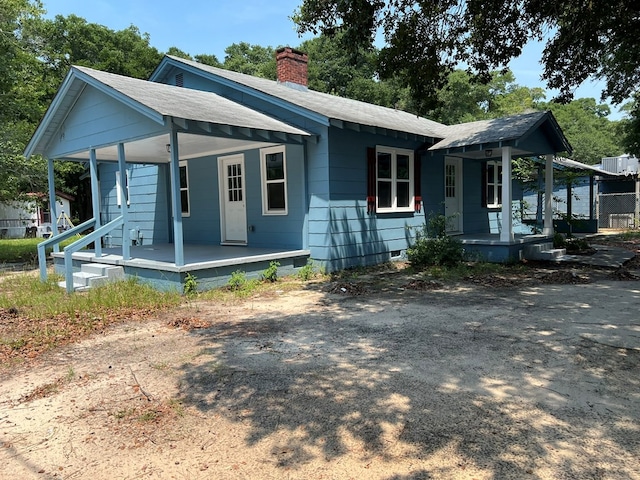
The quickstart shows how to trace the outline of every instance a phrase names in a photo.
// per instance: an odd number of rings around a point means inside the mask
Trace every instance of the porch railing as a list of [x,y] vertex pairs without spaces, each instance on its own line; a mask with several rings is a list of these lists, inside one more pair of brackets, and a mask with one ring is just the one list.
[[[93,242],[101,241],[101,238],[116,229],[124,225],[124,221],[123,216],[120,216],[90,233],[64,248],[65,274],[65,282],[67,293],[73,293],[73,272],[72,255]],[[40,271],[40,277],[42,281],[46,281],[47,277],[46,262],[46,248],[50,246],[54,246],[65,240],[83,232],[95,225],[95,218],[87,221],[63,233],[50,238],[38,244],[38,255]]]

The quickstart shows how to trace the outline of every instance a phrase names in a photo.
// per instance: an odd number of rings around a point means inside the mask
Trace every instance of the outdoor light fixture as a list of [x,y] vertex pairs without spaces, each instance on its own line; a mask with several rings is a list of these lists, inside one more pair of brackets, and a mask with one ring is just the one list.
[[492,156],[493,152],[493,150],[491,149],[486,149],[485,152],[485,157],[487,157],[488,158]]
[[170,144],[166,144],[166,149],[167,153],[171,153],[171,146]]

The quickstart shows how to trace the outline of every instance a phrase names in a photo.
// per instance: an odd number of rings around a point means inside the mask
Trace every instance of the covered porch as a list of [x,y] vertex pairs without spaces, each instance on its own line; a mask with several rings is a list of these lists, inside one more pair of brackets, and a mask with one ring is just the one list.
[[[283,270],[304,266],[309,255],[300,240],[298,248],[250,248],[246,239],[237,246],[193,245],[185,241],[183,218],[184,189],[180,162],[278,145],[302,145],[316,137],[304,131],[211,93],[133,79],[81,67],[73,67],[25,151],[26,156],[38,153],[49,159],[49,196],[55,205],[54,159],[84,163],[88,168],[91,184],[93,218],[72,229],[47,239],[38,246],[41,279],[47,279],[46,248],[53,247],[56,270],[64,274],[67,292],[74,291],[74,274],[87,262],[123,266],[126,275],[147,280],[159,288],[181,288],[188,272],[198,272],[202,288],[226,283],[230,274],[240,268],[250,276],[259,274],[273,261],[279,261]],[[132,218],[136,203],[129,191],[127,168],[132,165],[158,165],[167,170],[166,194],[163,201],[146,196],[144,202],[152,201],[162,217],[168,233],[163,241],[145,235],[145,245],[140,245],[138,220]],[[115,187],[118,199],[117,208],[108,220],[104,220],[100,193],[99,164],[116,164]],[[60,251],[60,241],[87,232],[85,236]],[[110,249],[108,238],[115,234],[122,245]],[[245,186],[234,180],[234,189],[240,191]],[[244,194],[236,194],[234,199],[244,201]],[[209,190],[218,193],[217,185],[210,185]],[[219,198],[224,199],[226,193],[220,188]],[[94,250],[85,250],[91,244]]]
[[[538,244],[547,244],[554,233],[552,199],[555,154],[562,152],[571,152],[571,147],[550,111],[527,114],[450,126],[445,139],[437,143],[429,149],[431,155],[444,157],[446,169],[445,176],[445,216],[458,219],[452,232],[462,241],[467,252],[474,252],[481,259],[493,262],[517,261],[524,258],[529,247]],[[516,218],[521,206],[521,199],[514,195],[514,187],[517,183],[513,171],[513,160],[522,157],[537,158],[543,165],[545,184],[541,232],[536,234],[523,233],[516,228]],[[482,189],[477,185],[480,179]]]

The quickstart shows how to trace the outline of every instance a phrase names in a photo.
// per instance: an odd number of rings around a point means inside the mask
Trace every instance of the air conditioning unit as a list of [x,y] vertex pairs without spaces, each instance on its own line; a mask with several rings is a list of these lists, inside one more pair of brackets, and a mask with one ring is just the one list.
[[634,226],[634,213],[617,213],[615,214],[609,214],[609,228],[620,229],[628,229]]

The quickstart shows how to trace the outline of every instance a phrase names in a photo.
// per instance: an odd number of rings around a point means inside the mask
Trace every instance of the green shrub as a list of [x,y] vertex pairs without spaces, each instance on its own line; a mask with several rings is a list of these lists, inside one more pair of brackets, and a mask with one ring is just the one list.
[[566,241],[565,236],[560,233],[556,232],[553,236],[553,244],[554,248],[565,248],[566,246]]
[[432,214],[428,221],[416,234],[415,243],[407,249],[407,254],[409,262],[416,267],[422,267],[434,265],[443,266],[455,266],[464,260],[464,249],[461,241],[453,237],[449,236],[446,232],[447,218],[443,215],[438,215]]

